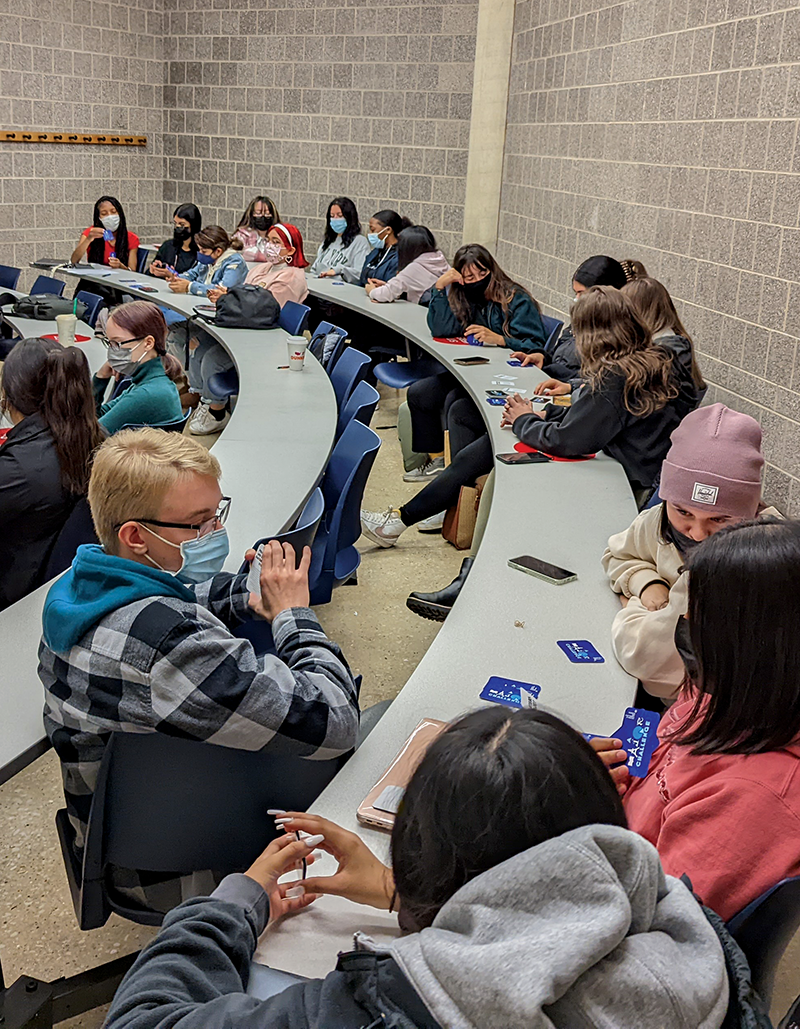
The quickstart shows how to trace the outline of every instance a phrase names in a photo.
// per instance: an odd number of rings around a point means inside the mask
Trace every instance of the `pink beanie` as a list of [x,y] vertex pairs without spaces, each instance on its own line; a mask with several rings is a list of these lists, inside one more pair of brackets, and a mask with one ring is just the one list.
[[761,476],[764,460],[761,450],[762,433],[759,424],[751,417],[717,403],[696,410],[686,416],[671,437],[672,445],[662,466],[659,494],[663,500],[716,514],[747,518],[755,517],[761,498]]

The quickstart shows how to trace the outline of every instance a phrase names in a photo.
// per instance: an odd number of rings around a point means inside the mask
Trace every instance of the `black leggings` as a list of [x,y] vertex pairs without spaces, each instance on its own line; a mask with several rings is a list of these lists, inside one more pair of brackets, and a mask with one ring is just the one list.
[[430,376],[413,383],[408,387],[407,400],[411,414],[412,428],[412,449],[418,453],[438,453],[444,450],[444,425],[448,424],[449,429],[448,414],[453,402],[468,395],[451,373],[446,372],[442,374]]
[[490,438],[479,410],[469,397],[460,397],[450,404],[447,420],[451,447],[451,464],[399,511],[404,524],[409,526],[447,509],[457,503],[461,486],[474,484],[478,477],[491,471],[493,466],[493,453]]

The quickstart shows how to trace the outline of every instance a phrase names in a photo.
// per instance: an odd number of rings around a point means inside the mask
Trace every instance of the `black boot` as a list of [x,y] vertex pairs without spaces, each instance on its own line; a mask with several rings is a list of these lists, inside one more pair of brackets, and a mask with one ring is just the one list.
[[449,585],[437,592],[431,593],[412,592],[407,599],[406,604],[411,611],[427,619],[441,622],[445,620],[457,598],[472,566],[474,558],[466,557],[463,561],[458,575]]

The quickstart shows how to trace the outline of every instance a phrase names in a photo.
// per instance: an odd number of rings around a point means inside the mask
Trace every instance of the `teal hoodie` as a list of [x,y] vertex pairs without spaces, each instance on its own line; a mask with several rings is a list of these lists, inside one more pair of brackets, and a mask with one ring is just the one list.
[[123,558],[107,554],[100,545],[80,545],[72,566],[48,591],[43,610],[43,635],[46,644],[53,652],[66,653],[82,638],[84,634],[109,613],[143,598],[160,596],[175,597],[196,605],[195,593],[169,573]]

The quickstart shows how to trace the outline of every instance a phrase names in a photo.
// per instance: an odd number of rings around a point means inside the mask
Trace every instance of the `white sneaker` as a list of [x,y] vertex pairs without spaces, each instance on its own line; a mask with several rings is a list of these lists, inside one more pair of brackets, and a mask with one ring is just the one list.
[[428,459],[421,467],[405,473],[403,477],[403,481],[412,483],[421,482],[427,482],[441,473],[444,469],[444,459],[442,455],[433,459]]
[[432,534],[441,532],[443,525],[446,512],[444,511],[434,515],[416,524],[419,532]]
[[221,431],[231,418],[230,413],[226,411],[223,418],[219,420],[213,416],[209,404],[200,403],[189,424],[189,431],[193,434],[200,435],[213,434]]
[[373,512],[361,511],[361,527],[363,535],[385,549],[393,546],[407,527],[399,516],[399,512],[395,509],[391,508],[384,512]]

